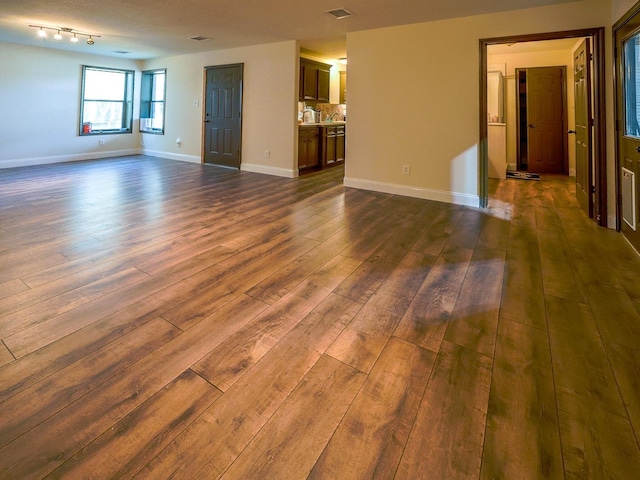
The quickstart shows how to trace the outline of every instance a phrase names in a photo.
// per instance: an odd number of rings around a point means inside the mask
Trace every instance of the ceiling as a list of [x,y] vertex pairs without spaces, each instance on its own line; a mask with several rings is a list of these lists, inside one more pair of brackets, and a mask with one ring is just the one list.
[[[489,13],[570,2],[575,0],[404,0],[261,0],[183,0],[179,1],[155,0],[107,0],[91,2],[84,0],[1,0],[0,41],[134,59],[144,59],[291,40],[298,40],[305,51],[329,58],[346,57],[346,33],[361,30]],[[77,31],[99,35],[94,45],[87,45],[85,37],[77,44],[52,39],[53,30],[47,39],[37,38],[35,28],[28,28],[30,24],[73,29]],[[339,20],[324,12],[341,7],[353,13],[351,17]],[[202,41],[191,40],[195,36],[207,37]]]

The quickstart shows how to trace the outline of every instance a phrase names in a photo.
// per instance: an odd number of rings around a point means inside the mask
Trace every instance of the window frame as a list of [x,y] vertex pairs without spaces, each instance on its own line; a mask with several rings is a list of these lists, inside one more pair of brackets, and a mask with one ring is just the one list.
[[[166,115],[166,98],[167,68],[160,68],[158,69],[146,70],[141,72],[141,86],[139,124],[139,131],[142,133],[164,135]],[[162,104],[162,128],[143,128],[143,119],[153,119],[154,104]],[[155,87],[154,77],[161,74],[164,76],[162,95],[162,100],[154,100]]]
[[[134,98],[135,70],[84,65],[82,67],[81,91],[80,106],[79,129],[79,135],[84,136],[113,134],[129,134],[133,132],[133,108]],[[87,73],[88,70],[93,71],[113,72],[125,74],[124,98],[121,101],[88,99],[85,98]],[[111,103],[118,102],[122,104],[122,124],[120,128],[110,129],[103,129],[85,128],[84,115],[86,101],[93,102],[107,102]]]

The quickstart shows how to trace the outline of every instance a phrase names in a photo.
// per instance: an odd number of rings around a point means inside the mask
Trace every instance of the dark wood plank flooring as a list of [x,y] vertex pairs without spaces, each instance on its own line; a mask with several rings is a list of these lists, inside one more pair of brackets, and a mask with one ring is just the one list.
[[289,179],[139,156],[76,163],[0,170],[0,478],[364,479],[640,479],[640,258],[617,232],[597,227],[577,209],[572,178],[545,175],[540,182],[519,180],[491,181],[491,207],[482,210],[342,187],[343,167]]

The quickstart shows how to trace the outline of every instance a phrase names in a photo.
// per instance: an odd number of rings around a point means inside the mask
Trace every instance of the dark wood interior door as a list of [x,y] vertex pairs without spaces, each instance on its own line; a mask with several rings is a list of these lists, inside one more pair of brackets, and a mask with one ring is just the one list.
[[591,97],[591,63],[590,40],[586,38],[575,52],[574,58],[575,122],[576,173],[576,197],[583,211],[591,218],[593,217],[592,172],[592,131],[593,121]]
[[564,67],[542,67],[527,69],[527,135],[528,139],[527,158],[529,171],[539,173],[568,173],[565,168],[566,160],[565,144],[566,134],[564,111],[565,111],[563,80],[565,76]]
[[206,90],[204,129],[205,145],[203,162],[227,167],[240,168],[241,160],[241,140],[242,92],[243,65],[227,65],[229,66],[211,67],[206,68]]
[[619,180],[619,192],[620,202],[618,210],[621,218],[620,223],[621,231],[636,249],[640,252],[640,229],[638,223],[638,213],[640,209],[640,56],[640,14],[636,14],[625,26],[615,31],[616,53],[616,67],[620,81],[617,82],[618,123],[620,127],[617,132]]

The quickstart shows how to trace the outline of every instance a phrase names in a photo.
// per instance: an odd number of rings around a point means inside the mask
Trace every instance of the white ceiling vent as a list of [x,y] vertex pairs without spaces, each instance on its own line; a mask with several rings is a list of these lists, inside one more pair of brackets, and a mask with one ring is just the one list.
[[189,38],[196,41],[201,41],[210,40],[210,38],[201,36],[194,36],[192,37]]
[[339,8],[337,9],[329,10],[324,13],[326,13],[331,15],[338,19],[343,19],[351,16],[353,14],[347,10],[343,8]]

